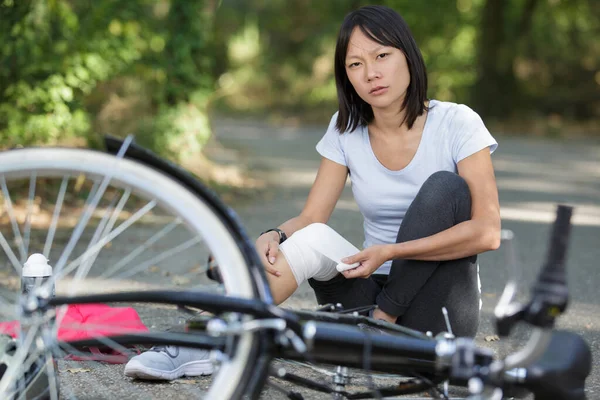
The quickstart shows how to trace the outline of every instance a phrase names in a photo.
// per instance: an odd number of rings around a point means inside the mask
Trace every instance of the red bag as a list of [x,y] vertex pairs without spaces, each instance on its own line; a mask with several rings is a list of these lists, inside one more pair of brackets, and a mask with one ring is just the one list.
[[[78,305],[69,305],[60,323],[58,330],[58,340],[66,342],[97,337],[106,337],[123,334],[148,331],[147,327],[142,322],[136,310],[130,307],[113,307],[103,304],[86,304]],[[83,357],[71,354],[66,358],[73,360],[88,360],[103,361],[111,363],[123,363],[127,362],[129,355],[110,347],[92,347],[88,349],[92,355]],[[0,322],[0,332],[14,337],[18,336],[19,321]]]

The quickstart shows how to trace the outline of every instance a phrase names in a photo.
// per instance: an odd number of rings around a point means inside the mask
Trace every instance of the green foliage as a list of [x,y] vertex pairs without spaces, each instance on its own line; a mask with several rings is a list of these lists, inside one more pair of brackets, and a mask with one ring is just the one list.
[[138,125],[139,129],[136,136],[136,140],[140,145],[155,150],[164,156],[184,163],[198,156],[201,152],[204,145],[209,139],[211,130],[209,120],[201,101],[197,99],[195,102],[187,103],[181,102],[174,106],[162,105],[154,117]]
[[213,87],[212,67],[210,53],[210,26],[212,11],[201,1],[188,2],[184,0],[160,1],[140,0],[124,2],[117,0],[91,1],[44,0],[3,1],[0,7],[0,17],[3,22],[0,29],[0,140],[4,147],[46,143],[52,144],[82,136],[91,144],[99,143],[99,135],[107,133],[122,135],[135,133],[140,142],[150,145],[152,149],[179,161],[192,152],[199,153],[210,134],[206,114],[207,98]]
[[600,2],[593,0],[443,0],[432,2],[405,0],[77,0],[0,0],[0,140],[3,147],[36,144],[53,144],[81,138],[93,145],[100,143],[100,135],[108,133],[123,136],[133,132],[139,142],[177,161],[195,157],[211,135],[207,112],[209,105],[218,109],[262,115],[277,112],[329,117],[337,105],[333,68],[334,45],[340,22],[349,11],[366,4],[385,4],[397,10],[409,24],[426,61],[429,77],[429,97],[467,103],[487,117],[510,118],[551,117],[554,127],[561,118],[587,120],[600,117]]
[[159,149],[160,153],[183,162],[198,155],[210,136],[210,126],[206,112],[209,96],[213,89],[214,79],[210,72],[213,67],[211,52],[212,15],[214,11],[199,2],[192,2],[185,0],[172,0],[163,28],[164,39],[155,43],[156,50],[151,62],[164,78],[161,85],[155,87],[155,96],[158,105],[156,116],[147,130],[141,130],[138,139],[140,143],[154,149]]
[[538,110],[542,113],[561,115],[573,118],[585,118],[600,114],[600,2],[583,0],[559,1],[540,2],[533,19],[531,31],[518,49],[515,65],[515,72],[522,85],[522,92],[533,101],[540,101]]
[[445,100],[468,103],[485,116],[506,119],[513,117],[528,118],[560,115],[565,118],[588,119],[600,117],[600,48],[596,39],[600,36],[600,3],[593,0],[465,0],[427,2],[404,0],[354,0],[350,1],[272,0],[224,0],[216,16],[216,23],[225,25],[222,31],[232,39],[228,42],[230,64],[219,80],[221,95],[219,106],[229,110],[257,112],[314,112],[329,116],[337,104],[333,77],[333,54],[337,30],[344,16],[353,9],[368,4],[385,4],[399,12],[408,23],[420,47],[428,68],[430,97]]
[[105,14],[93,32],[88,24],[90,17],[81,19],[68,2],[58,0],[54,1],[34,0],[11,3],[5,0],[0,8],[2,24],[0,31],[0,91],[1,95],[0,110],[0,139],[4,146],[26,145],[33,143],[53,143],[66,138],[85,135],[90,128],[90,118],[82,102],[84,97],[89,94],[99,82],[109,79],[140,57],[140,52],[136,45],[136,34],[128,28],[119,36],[104,32],[115,9],[116,2],[99,7]]
[[369,4],[384,4],[397,10],[407,22],[416,38],[428,66],[431,92],[434,97],[448,100],[465,101],[476,78],[476,55],[475,46],[478,16],[481,5],[479,0],[439,1],[433,8],[430,2],[416,2],[407,0],[353,1],[280,1],[251,0],[241,4],[234,0],[224,0],[217,14],[216,23],[228,24],[230,37],[229,46],[230,66],[218,82],[225,96],[220,105],[240,110],[288,111],[292,112],[321,110],[330,115],[336,104],[336,94],[333,73],[333,56],[337,32],[345,15],[355,8]]

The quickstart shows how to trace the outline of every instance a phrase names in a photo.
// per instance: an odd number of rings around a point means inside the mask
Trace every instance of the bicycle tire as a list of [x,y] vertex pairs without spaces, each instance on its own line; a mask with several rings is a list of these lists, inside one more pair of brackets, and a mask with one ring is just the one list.
[[[248,245],[237,240],[246,235],[237,231],[239,227],[226,223],[230,217],[219,213],[228,208],[223,206],[216,208],[210,205],[216,201],[214,196],[207,201],[202,192],[193,190],[168,174],[134,160],[121,158],[99,151],[84,149],[58,148],[27,148],[7,151],[0,153],[0,175],[13,177],[26,176],[35,171],[37,177],[54,173],[82,174],[103,176],[112,171],[111,184],[134,187],[138,192],[157,197],[164,206],[182,218],[186,224],[201,233],[211,248],[215,250],[214,256],[220,265],[225,288],[227,294],[245,298],[259,298],[265,296],[258,287],[264,289],[264,282],[256,282],[257,274],[252,272],[248,262],[254,256],[248,254]],[[265,341],[260,332],[241,333],[234,357],[223,365],[214,380],[206,398],[220,398],[237,399],[249,394],[253,397],[261,390],[266,374],[266,362],[259,362],[260,358],[265,356]],[[260,366],[264,366],[265,371],[260,371]],[[196,181],[195,186],[203,186]]]

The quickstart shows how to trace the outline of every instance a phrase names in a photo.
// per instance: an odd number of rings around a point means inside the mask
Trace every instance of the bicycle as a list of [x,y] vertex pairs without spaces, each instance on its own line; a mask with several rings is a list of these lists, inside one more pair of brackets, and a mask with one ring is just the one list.
[[[426,392],[440,399],[448,396],[439,386],[448,383],[469,388],[469,399],[499,399],[517,392],[533,393],[536,399],[585,399],[585,381],[591,370],[591,351],[579,335],[553,329],[556,318],[565,311],[568,301],[564,264],[570,228],[571,206],[558,206],[547,260],[527,304],[514,303],[515,283],[509,281],[495,311],[499,336],[508,336],[515,325],[523,321],[536,328],[524,349],[499,360],[489,349],[477,347],[471,338],[455,338],[450,334],[433,336],[362,316],[363,310],[342,310],[333,304],[314,311],[289,310],[274,306],[263,269],[252,243],[235,214],[188,172],[125,139],[106,138],[107,152],[78,149],[46,148],[17,149],[0,153],[0,184],[15,241],[11,244],[0,230],[0,244],[17,276],[29,250],[34,244],[33,216],[36,203],[36,182],[43,182],[47,194],[57,195],[53,210],[46,210],[48,229],[42,252],[48,258],[56,254],[53,277],[26,296],[8,293],[15,281],[3,278],[0,295],[15,302],[14,307],[0,297],[2,319],[18,317],[19,340],[11,346],[10,363],[2,353],[0,388],[1,398],[58,398],[66,395],[59,383],[58,363],[67,354],[87,355],[82,349],[95,347],[112,348],[126,354],[131,345],[173,345],[209,349],[217,370],[206,394],[193,393],[211,399],[258,398],[266,383],[293,399],[303,397],[267,379],[271,376],[339,398],[369,398]],[[163,329],[182,316],[194,315],[184,332],[166,331],[134,333],[126,331],[65,342],[56,338],[65,306],[94,303],[128,303]],[[332,385],[326,385],[270,366],[275,358],[337,365]],[[74,228],[65,246],[53,251],[52,245],[60,227],[57,221],[69,199],[80,206],[67,208]],[[14,190],[27,194],[27,215],[21,215],[23,235],[7,183],[22,179],[29,180]],[[358,392],[348,392],[348,367],[366,372],[368,389]],[[401,374],[404,378],[396,386],[374,388],[372,372]],[[220,279],[208,278],[209,266],[199,265],[188,271],[195,280],[186,277],[181,269],[212,256],[218,263]],[[125,268],[136,256],[152,255],[167,233],[175,233],[164,252],[133,267]],[[130,252],[125,232],[137,222],[144,225],[130,237],[141,238],[142,244]],[[109,249],[115,252],[100,271],[91,269],[100,255]],[[357,328],[359,322],[395,333],[392,335],[373,333]],[[168,282],[178,289],[166,290],[153,276],[180,278]],[[72,260],[79,239],[88,235],[89,243],[79,247],[80,255]],[[117,284],[108,272],[122,279],[116,292],[103,293]],[[58,295],[53,298],[50,288],[56,283]],[[161,262],[168,262],[179,257],[160,272]],[[76,193],[71,198],[65,193],[69,187]],[[88,294],[90,289],[98,289],[98,294]],[[199,249],[204,242],[210,249]],[[152,227],[158,231],[148,237]],[[106,193],[110,199],[100,201]],[[196,288],[202,283],[206,291]]]

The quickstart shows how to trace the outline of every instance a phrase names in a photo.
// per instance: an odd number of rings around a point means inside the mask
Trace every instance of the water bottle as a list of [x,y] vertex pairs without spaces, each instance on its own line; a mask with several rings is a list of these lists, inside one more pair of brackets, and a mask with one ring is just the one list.
[[[28,298],[29,294],[34,293],[36,289],[44,285],[44,287],[52,280],[53,268],[48,264],[48,260],[43,254],[35,253],[29,256],[22,269],[21,282],[21,292],[24,299]],[[41,354],[35,361],[36,370],[41,370],[40,376],[48,382],[50,378],[46,366],[49,356],[56,374],[58,370],[57,359],[51,355]],[[29,318],[21,319],[21,335],[19,339],[22,345],[23,338],[27,337],[31,327]],[[47,328],[49,333],[53,333],[54,325],[56,319],[56,315],[50,315],[44,326]],[[55,296],[55,283],[51,281],[48,294],[50,298]],[[45,335],[43,334],[37,338],[44,340],[44,345],[48,345],[45,342]],[[59,389],[56,390],[60,393]]]
[[[51,280],[53,269],[48,263],[48,261],[44,255],[39,253],[33,253],[28,259],[24,265],[22,270],[21,287],[22,295],[25,296],[34,291],[35,288],[40,286]],[[55,285],[53,281],[50,288],[50,297],[55,296]]]

